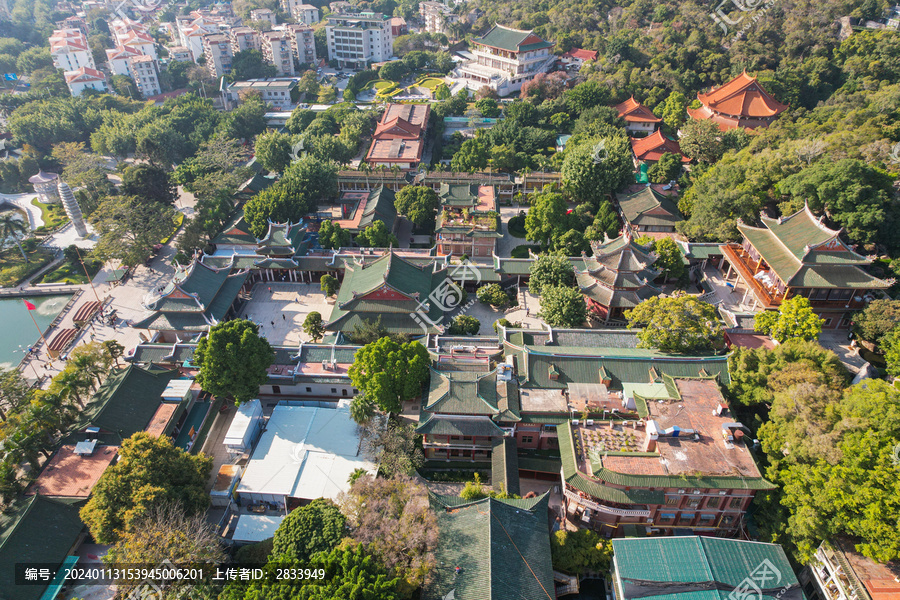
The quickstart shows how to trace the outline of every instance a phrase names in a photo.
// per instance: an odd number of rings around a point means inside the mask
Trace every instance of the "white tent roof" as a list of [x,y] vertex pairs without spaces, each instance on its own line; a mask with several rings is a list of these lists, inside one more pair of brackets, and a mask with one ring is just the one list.
[[283,519],[285,515],[255,515],[246,514],[239,517],[232,539],[239,542],[258,542],[272,537]]
[[336,499],[340,492],[349,490],[348,476],[356,469],[360,468],[375,474],[375,465],[360,454],[356,424],[350,418],[348,401],[342,401],[333,408],[327,408],[279,404],[275,408],[248,464],[238,488],[239,493],[272,494],[306,499],[325,498]]
[[262,408],[259,400],[255,399],[239,405],[224,439],[224,444],[238,446],[244,444],[244,436],[254,419],[258,419],[262,413]]

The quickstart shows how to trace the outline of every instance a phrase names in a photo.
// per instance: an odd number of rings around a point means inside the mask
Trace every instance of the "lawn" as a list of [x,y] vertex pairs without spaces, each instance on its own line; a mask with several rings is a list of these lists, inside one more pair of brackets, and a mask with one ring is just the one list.
[[416,82],[416,86],[424,87],[428,89],[433,92],[441,85],[445,83],[442,79],[431,77],[426,77]]
[[41,202],[35,197],[30,204],[40,209],[42,218],[44,225],[36,229],[39,232],[52,230],[64,224],[69,220],[61,203],[51,204],[46,204]]
[[171,234],[159,242],[162,244],[167,244],[172,238],[176,234],[183,223],[184,219],[184,214],[178,213],[174,221],[175,225],[173,230]]
[[[33,283],[53,283],[76,284],[85,284],[89,282],[81,265],[82,264],[64,263],[54,270],[49,271],[42,276],[40,280],[37,280]],[[102,267],[103,262],[95,259],[85,259],[85,265],[92,279]]]
[[507,228],[510,235],[517,238],[526,238],[526,233],[524,225],[525,221],[525,216],[520,215],[511,218],[507,224]]
[[540,246],[536,245],[521,245],[514,247],[511,251],[511,258],[529,258],[529,249],[536,253],[540,252]]
[[54,260],[55,252],[47,248],[39,246],[30,251],[26,249],[26,253],[29,258],[29,263],[24,261],[17,247],[13,245],[0,253],[0,287],[13,287],[18,285],[24,280]]
[[381,79],[377,79],[371,81],[365,85],[362,89],[364,91],[375,89],[376,91],[380,91],[397,85],[395,82]]

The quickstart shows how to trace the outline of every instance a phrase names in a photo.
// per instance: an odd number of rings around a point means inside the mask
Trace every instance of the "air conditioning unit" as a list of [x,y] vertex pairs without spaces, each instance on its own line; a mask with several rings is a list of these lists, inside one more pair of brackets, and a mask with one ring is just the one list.
[[592,419],[589,419],[585,421],[585,425],[588,426],[593,426],[594,422]]
[[578,419],[574,419],[573,421],[572,419],[572,424],[577,426],[578,424],[579,426],[580,422]]

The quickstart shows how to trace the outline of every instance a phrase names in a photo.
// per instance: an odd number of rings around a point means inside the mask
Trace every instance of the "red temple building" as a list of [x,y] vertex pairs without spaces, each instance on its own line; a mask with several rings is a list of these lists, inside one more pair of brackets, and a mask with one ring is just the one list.
[[745,72],[729,82],[717,88],[711,89],[709,93],[698,93],[698,99],[703,105],[696,109],[686,109],[692,119],[710,119],[719,125],[720,129],[724,131],[740,127],[750,130],[770,125],[788,106],[780,103],[764,90],[755,77],[751,77]]

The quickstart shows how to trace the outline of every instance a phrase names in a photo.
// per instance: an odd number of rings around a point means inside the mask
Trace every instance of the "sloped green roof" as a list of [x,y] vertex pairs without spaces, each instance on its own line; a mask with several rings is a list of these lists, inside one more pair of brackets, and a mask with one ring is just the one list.
[[554,43],[543,40],[523,45],[528,38],[533,35],[533,31],[526,31],[509,28],[499,25],[495,25],[483,37],[472,39],[475,44],[481,44],[513,52],[522,51],[530,51],[539,49],[552,47]]
[[[485,378],[487,374],[475,371],[440,372],[432,369],[427,404],[423,409],[431,413],[477,415],[496,415],[499,411],[496,404],[496,395],[494,391],[489,395],[482,395],[481,391],[489,386],[480,386],[480,379]],[[496,378],[490,378],[494,383]]]
[[50,499],[38,494],[29,498],[18,500],[13,509],[5,513],[0,521],[0,599],[19,600],[29,600],[41,598],[47,586],[35,585],[15,586],[15,563],[38,563],[61,564],[81,535],[84,527],[79,515],[80,505]]
[[440,415],[433,415],[426,421],[420,423],[416,429],[417,433],[423,435],[445,435],[491,437],[501,437],[506,433],[488,417],[460,417]]
[[[673,226],[678,222],[684,220],[676,205],[669,196],[660,193],[648,186],[631,194],[617,194],[616,198],[625,220],[634,225],[643,226]],[[660,209],[668,214],[647,214],[649,211]]]
[[500,486],[509,494],[520,495],[519,472],[516,439],[512,437],[503,437],[494,440],[492,448],[492,470],[491,474],[493,487],[498,491]]
[[238,208],[232,215],[229,220],[218,235],[211,242],[217,245],[254,245],[258,242],[256,238],[250,231],[249,226],[244,219],[244,213],[243,208]]
[[438,516],[439,540],[435,553],[437,564],[432,581],[423,589],[422,600],[444,600],[452,592],[456,600],[556,600],[551,561],[549,531],[547,519],[548,496],[545,494],[536,500],[500,500],[489,498],[464,504],[438,497],[433,497],[432,503]]
[[289,257],[294,255],[297,251],[306,233],[306,228],[298,224],[284,223],[270,223],[265,237],[258,241],[257,253],[261,254],[283,256]]
[[134,365],[129,365],[110,374],[93,397],[81,411],[78,429],[90,426],[95,426],[107,431],[115,432],[124,439],[137,432],[144,430],[162,401],[161,395],[170,381],[178,377],[178,370],[147,369]]
[[380,185],[368,194],[362,217],[357,228],[361,230],[370,225],[376,220],[383,221],[388,230],[392,230],[395,224],[397,216],[397,212],[395,206],[395,195],[394,191],[387,187]]
[[[781,546],[776,544],[698,536],[676,536],[643,538],[613,539],[613,544],[616,575],[622,583],[623,600],[642,597],[650,582],[679,583],[708,583],[706,589],[686,588],[681,592],[674,586],[669,590],[659,589],[659,594],[651,596],[654,600],[725,600],[749,577],[759,589],[767,592],[760,595],[764,598],[785,598],[799,600],[804,597],[799,583]],[[761,568],[765,568],[768,578],[758,579]]]

